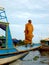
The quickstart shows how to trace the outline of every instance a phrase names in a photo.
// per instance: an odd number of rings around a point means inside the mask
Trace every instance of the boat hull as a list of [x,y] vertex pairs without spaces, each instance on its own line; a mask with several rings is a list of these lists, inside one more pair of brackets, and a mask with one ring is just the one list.
[[12,54],[7,55],[3,55],[1,56],[0,54],[0,57],[3,57],[1,58],[0,59],[0,64],[4,64],[9,63],[18,59],[26,55],[27,53],[26,51],[26,53],[14,54],[10,55]]
[[30,46],[25,47],[25,45],[19,46],[16,47],[16,49],[20,52],[25,52],[38,50],[38,48],[42,45],[38,44],[33,44],[31,48]]
[[42,51],[49,51],[49,46],[43,46],[39,47],[39,50]]
[[38,47],[40,48],[38,49],[41,55],[44,56],[45,56],[49,55],[49,46],[40,46],[42,47]]

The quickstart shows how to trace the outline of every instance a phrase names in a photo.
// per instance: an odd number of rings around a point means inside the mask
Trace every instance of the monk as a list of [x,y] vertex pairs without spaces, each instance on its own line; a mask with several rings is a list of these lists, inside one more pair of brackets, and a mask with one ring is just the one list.
[[32,24],[32,21],[30,20],[28,20],[28,22],[25,26],[25,32],[24,30],[25,36],[24,44],[25,42],[26,46],[28,44],[32,45],[32,38],[35,36],[33,34],[34,28]]

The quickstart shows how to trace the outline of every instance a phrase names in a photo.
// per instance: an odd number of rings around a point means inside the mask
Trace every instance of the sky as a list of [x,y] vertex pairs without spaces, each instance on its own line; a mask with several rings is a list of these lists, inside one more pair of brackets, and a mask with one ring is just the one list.
[[[37,32],[37,28],[40,34],[39,35],[41,35],[42,34],[42,30],[45,35],[47,34],[48,37],[48,33],[49,33],[48,28],[49,26],[47,24],[49,24],[49,0],[0,0],[0,7],[4,7],[5,8],[6,14],[8,18],[8,21],[10,23],[10,30],[11,30],[12,37],[17,37],[18,39],[22,39],[23,38],[24,39],[24,27],[27,22],[28,19],[31,19],[32,20],[32,23],[34,25],[35,28],[34,34],[35,34],[35,37],[37,37],[37,34],[38,32]],[[46,28],[47,32],[45,33],[45,28]],[[41,24],[41,25],[38,25]],[[38,27],[38,26],[40,26]],[[44,27],[42,28],[42,27]],[[41,29],[43,29],[41,30]],[[47,25],[47,26],[46,25]],[[46,26],[46,27],[45,27]],[[39,30],[40,29],[40,30]],[[37,33],[36,32],[37,32]],[[48,33],[47,33],[48,32]]]
[[8,21],[11,23],[15,23],[19,25],[20,24],[24,24],[26,20],[27,21],[28,19],[32,19],[33,23],[37,23],[35,24],[42,23],[42,24],[45,23],[43,24],[47,23],[45,24],[49,23],[49,0],[0,0],[0,7],[4,7],[6,11],[8,17]]

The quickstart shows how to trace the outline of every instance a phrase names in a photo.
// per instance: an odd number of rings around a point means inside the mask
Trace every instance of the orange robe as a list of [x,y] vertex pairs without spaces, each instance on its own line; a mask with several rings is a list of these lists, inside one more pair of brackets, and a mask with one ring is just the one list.
[[33,36],[34,38],[33,31],[34,29],[32,24],[28,23],[25,25],[25,32],[24,30],[25,34],[25,38],[24,43],[29,44],[30,43],[31,45],[32,41]]

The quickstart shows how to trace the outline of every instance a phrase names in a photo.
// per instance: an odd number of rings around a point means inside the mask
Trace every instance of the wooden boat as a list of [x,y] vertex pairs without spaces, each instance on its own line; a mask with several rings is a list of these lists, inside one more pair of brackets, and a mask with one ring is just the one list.
[[[1,37],[0,38],[0,64],[3,64],[11,62],[15,60],[28,54],[28,51],[35,50],[36,50],[42,45],[38,44],[39,45],[35,44],[30,48],[31,47],[25,47],[25,45],[19,46],[14,47],[13,41],[11,35],[8,21],[6,15],[4,8],[0,8],[0,20],[5,19],[6,19],[7,22],[0,21],[0,28],[5,31],[5,35]],[[2,17],[3,12],[4,14]]]
[[33,44],[31,48],[29,44],[27,47],[25,45],[17,46],[16,45],[16,49],[20,52],[25,52],[34,51],[39,50],[37,49],[41,46],[38,42],[38,44]]
[[40,41],[42,46],[41,45],[40,50],[42,50],[49,51],[49,38],[45,38],[47,39],[44,39]]
[[28,51],[32,51],[33,50],[34,51],[38,49],[41,45],[40,43],[33,43],[32,46],[29,44],[28,43],[26,48],[26,46],[24,42],[25,41],[14,39],[13,38],[13,43],[17,50],[20,51],[24,52]]
[[[23,57],[21,56],[25,56],[28,52],[24,53],[25,52],[20,52],[14,47],[11,35],[8,21],[6,15],[4,8],[1,7],[0,10],[0,21],[1,19],[0,23],[0,27],[4,32],[5,30],[5,36],[0,37],[0,64],[3,64],[11,62],[17,59]],[[3,22],[2,19],[4,20],[5,18],[6,22]],[[3,14],[5,15],[2,15]],[[5,37],[5,38],[4,39],[4,37]]]
[[4,55],[0,55],[0,65],[9,63],[18,59],[26,55],[27,53],[28,55],[28,52],[24,53],[15,53],[17,52],[13,53],[9,54],[9,53]]

